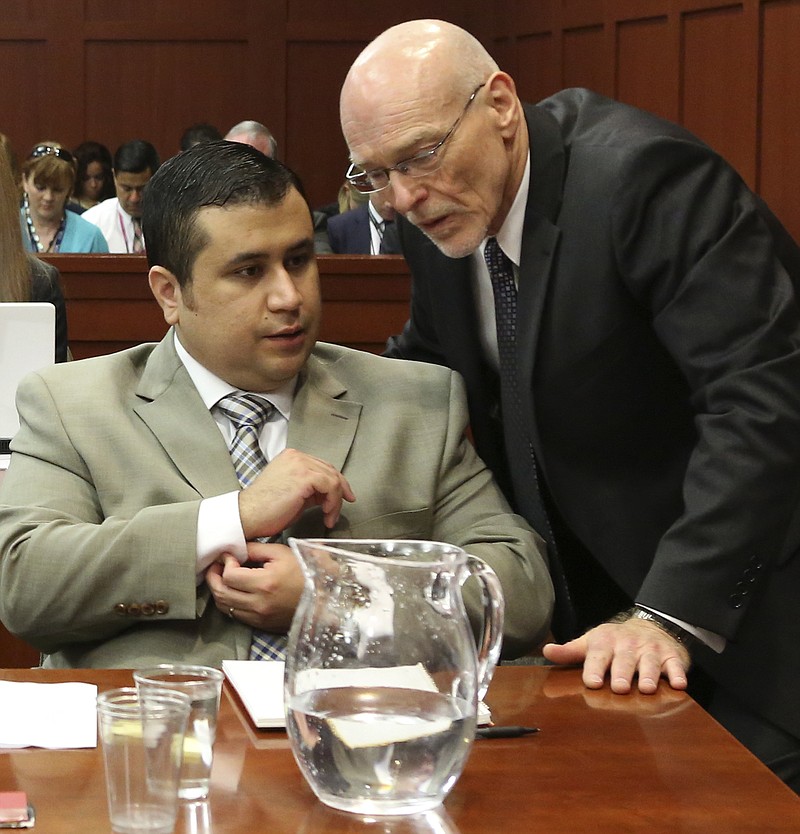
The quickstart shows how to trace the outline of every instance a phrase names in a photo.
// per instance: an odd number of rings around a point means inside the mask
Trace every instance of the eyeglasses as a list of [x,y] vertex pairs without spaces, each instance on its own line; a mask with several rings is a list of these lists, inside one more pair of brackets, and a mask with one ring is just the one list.
[[454,133],[480,89],[485,85],[486,81],[473,90],[459,117],[441,140],[432,147],[394,165],[386,168],[378,168],[366,171],[354,164],[350,165],[345,176],[352,187],[359,192],[367,194],[383,190],[390,184],[390,172],[395,171],[403,175],[416,178],[425,176],[438,170],[442,163],[440,156],[441,150]]
[[39,145],[33,149],[29,158],[33,159],[49,155],[52,155],[73,165],[74,159],[73,155],[68,150],[48,145]]

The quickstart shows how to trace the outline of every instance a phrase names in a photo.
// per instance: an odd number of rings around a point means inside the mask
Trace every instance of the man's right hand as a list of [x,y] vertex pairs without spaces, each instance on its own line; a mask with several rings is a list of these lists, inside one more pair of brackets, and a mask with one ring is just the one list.
[[332,528],[338,521],[343,501],[355,502],[355,496],[347,480],[335,467],[320,459],[296,450],[287,448],[274,458],[248,487],[240,492],[239,499],[239,510],[243,531],[247,540],[279,534],[297,519],[304,510],[315,505],[321,506],[326,528]]

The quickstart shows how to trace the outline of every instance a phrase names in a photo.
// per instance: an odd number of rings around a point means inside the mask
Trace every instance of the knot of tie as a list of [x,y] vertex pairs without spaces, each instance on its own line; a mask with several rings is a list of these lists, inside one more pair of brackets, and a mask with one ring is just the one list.
[[219,400],[217,406],[231,421],[237,429],[248,427],[252,427],[258,432],[263,428],[264,424],[268,421],[274,410],[274,406],[270,403],[252,395],[243,394],[239,395],[229,395]]
[[217,403],[217,407],[229,418],[235,429],[233,440],[230,449],[231,458],[240,484],[244,487],[248,486],[265,466],[267,462],[259,444],[259,433],[274,411],[273,405],[254,396],[246,394],[225,396]]

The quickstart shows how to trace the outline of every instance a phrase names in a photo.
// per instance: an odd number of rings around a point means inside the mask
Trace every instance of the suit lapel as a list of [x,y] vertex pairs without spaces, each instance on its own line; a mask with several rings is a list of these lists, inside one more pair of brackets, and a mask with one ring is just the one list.
[[147,425],[164,448],[166,454],[185,478],[203,498],[238,489],[239,485],[224,441],[213,418],[203,402],[175,350],[171,330],[156,347],[149,358],[136,392],[140,400],[133,409]]
[[355,211],[354,224],[354,234],[356,247],[353,251],[362,252],[366,254],[371,254],[371,236],[368,209],[366,204]]
[[359,422],[362,406],[358,403],[342,399],[347,390],[328,367],[312,354],[307,363],[302,375],[300,385],[292,407],[287,443],[291,447],[323,459],[341,471],[344,467],[355,437]]
[[[556,121],[542,108],[525,106],[525,111],[530,139],[531,167],[529,192],[524,223],[519,280],[517,342],[516,346],[520,391],[534,391],[534,370],[541,331],[543,313],[560,232],[555,223],[560,206],[565,164],[564,150]],[[522,397],[525,422],[532,427],[531,439],[540,453],[540,445],[532,397]]]

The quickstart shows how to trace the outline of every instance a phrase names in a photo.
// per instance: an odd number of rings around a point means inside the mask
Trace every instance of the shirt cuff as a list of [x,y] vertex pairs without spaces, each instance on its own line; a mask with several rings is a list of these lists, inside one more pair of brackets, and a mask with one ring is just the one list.
[[720,653],[725,649],[727,642],[725,638],[709,630],[697,627],[671,616],[651,607],[637,603],[637,607],[650,611],[674,623],[691,634],[715,652]]
[[202,579],[206,569],[224,552],[233,554],[242,564],[247,560],[247,546],[239,515],[238,501],[240,490],[205,499],[200,502],[198,515],[196,544],[197,552],[197,572],[198,584]]

